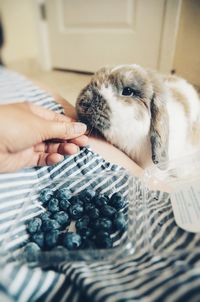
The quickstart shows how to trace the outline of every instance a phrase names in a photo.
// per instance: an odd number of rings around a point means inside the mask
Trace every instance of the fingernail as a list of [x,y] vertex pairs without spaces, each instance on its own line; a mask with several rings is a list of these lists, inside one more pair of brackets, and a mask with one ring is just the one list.
[[81,123],[74,123],[74,132],[77,134],[81,134],[85,132],[87,128],[87,126],[85,124]]

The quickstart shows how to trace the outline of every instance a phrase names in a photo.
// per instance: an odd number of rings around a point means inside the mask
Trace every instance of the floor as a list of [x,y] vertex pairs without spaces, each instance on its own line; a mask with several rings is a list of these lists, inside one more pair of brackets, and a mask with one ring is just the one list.
[[[23,61],[7,64],[7,67],[25,75],[31,79],[40,83],[45,86],[50,88],[62,96],[67,100],[74,106],[78,95],[83,87],[90,81],[91,75],[82,74],[73,72],[61,71],[54,70],[48,71],[41,70],[41,68],[37,65],[35,61]],[[196,89],[200,96],[200,87],[195,86]]]
[[7,67],[16,71],[23,74],[31,79],[40,83],[43,85],[48,87],[54,90],[66,99],[73,105],[75,104],[78,95],[83,87],[90,81],[91,75],[88,75],[71,72],[61,71],[44,71],[39,68],[36,63],[30,62],[17,62],[7,65]]

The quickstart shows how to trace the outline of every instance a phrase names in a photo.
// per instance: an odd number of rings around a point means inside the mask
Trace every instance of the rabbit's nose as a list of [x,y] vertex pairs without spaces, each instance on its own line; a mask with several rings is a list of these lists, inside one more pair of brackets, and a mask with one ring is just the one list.
[[79,106],[83,109],[88,109],[90,106],[90,102],[86,99],[81,99],[79,102]]

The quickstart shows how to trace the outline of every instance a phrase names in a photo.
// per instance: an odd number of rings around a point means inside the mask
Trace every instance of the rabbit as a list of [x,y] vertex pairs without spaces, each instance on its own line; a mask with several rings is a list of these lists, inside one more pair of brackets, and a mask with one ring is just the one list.
[[200,149],[200,99],[194,87],[185,80],[174,75],[162,75],[155,71],[146,69],[138,65],[134,64],[130,65],[106,66],[97,71],[92,77],[90,82],[80,93],[77,99],[76,106],[76,110],[79,120],[86,123],[91,129],[95,129],[104,136],[106,140],[117,147],[124,152],[141,167],[145,168],[175,159]]

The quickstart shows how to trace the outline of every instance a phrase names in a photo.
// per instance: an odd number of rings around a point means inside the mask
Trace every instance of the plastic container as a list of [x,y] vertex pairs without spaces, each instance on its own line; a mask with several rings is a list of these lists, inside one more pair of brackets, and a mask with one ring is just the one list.
[[[125,171],[121,170],[116,172],[107,172],[96,174],[88,174],[75,177],[68,177],[46,182],[41,182],[36,186],[32,188],[31,192],[27,195],[22,209],[14,224],[10,229],[6,238],[3,243],[1,252],[5,256],[7,261],[11,261],[16,260],[27,263],[31,266],[50,267],[68,261],[91,261],[110,260],[114,261],[119,258],[144,252],[161,255],[164,255],[189,251],[200,251],[200,232],[193,232],[188,229],[177,224],[174,210],[171,201],[175,193],[188,187],[188,185],[195,183],[196,187],[200,189],[200,154],[195,154],[176,161],[166,162],[145,171],[142,181],[130,175]],[[24,249],[26,245],[30,240],[30,236],[27,232],[27,224],[33,217],[38,217],[48,209],[41,202],[39,198],[40,192],[47,187],[55,192],[62,188],[68,188],[73,196],[77,196],[86,189],[93,189],[98,194],[104,194],[110,198],[115,192],[120,192],[126,202],[123,208],[117,211],[123,213],[126,221],[126,230],[120,231],[112,231],[113,248],[101,248],[97,247],[89,248],[80,248],[76,250],[71,250],[61,247],[49,250],[40,250],[34,259],[28,259]],[[73,220],[65,230],[76,232],[75,224]],[[196,205],[199,209],[196,213],[200,216],[200,200]],[[197,225],[200,222],[197,216]]]
[[143,188],[144,214],[146,217],[144,218],[147,237],[147,244],[149,251],[160,254],[179,253],[187,251],[200,251],[200,167],[200,152],[170,162],[166,162],[145,171],[143,180],[144,182]]
[[[127,229],[121,232],[117,231],[113,231],[111,236],[113,243],[113,247],[108,249],[106,248],[80,248],[76,250],[71,250],[61,247],[49,250],[40,250],[34,260],[28,260],[29,265],[34,266],[48,267],[66,261],[77,261],[81,260],[88,261],[114,259],[128,255],[134,254],[136,251],[137,235],[137,214],[142,203],[138,203],[137,195],[139,181],[132,176],[123,171],[116,172],[108,172],[97,174],[84,175],[75,177],[68,177],[46,182],[41,182],[31,190],[25,201],[22,209],[13,226],[9,231],[6,239],[2,244],[4,253],[9,261],[17,260],[23,262],[27,262],[27,256],[25,252],[25,246],[30,241],[30,237],[27,231],[27,226],[30,220],[35,217],[39,217],[44,212],[48,210],[41,202],[39,197],[41,190],[48,187],[55,192],[59,189],[64,188],[68,188],[73,196],[77,196],[86,189],[93,189],[99,194],[104,194],[109,197],[118,191],[122,194],[125,201],[125,206],[117,212],[123,212],[126,220]],[[66,229],[69,231],[75,231],[74,221],[73,220]]]

